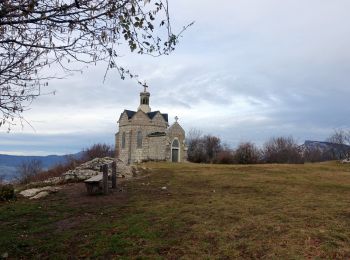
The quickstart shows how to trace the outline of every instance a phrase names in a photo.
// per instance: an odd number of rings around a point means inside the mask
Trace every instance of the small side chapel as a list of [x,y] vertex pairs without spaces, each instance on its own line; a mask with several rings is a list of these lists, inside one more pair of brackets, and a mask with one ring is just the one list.
[[175,117],[175,121],[169,128],[168,115],[160,112],[161,111],[151,111],[151,107],[149,106],[150,94],[145,86],[144,91],[140,93],[140,104],[137,111],[128,110],[124,110],[121,114],[118,121],[119,129],[115,136],[115,146],[117,153],[117,158],[125,163],[129,164],[147,161],[158,161],[183,162],[187,160],[187,148],[185,142],[185,132],[178,122],[178,117]]

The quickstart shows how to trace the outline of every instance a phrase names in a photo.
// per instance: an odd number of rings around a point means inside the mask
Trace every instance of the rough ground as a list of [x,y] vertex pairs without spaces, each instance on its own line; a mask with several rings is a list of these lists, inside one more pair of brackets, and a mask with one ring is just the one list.
[[331,163],[326,164],[229,166],[153,163],[146,166],[152,169],[151,174],[142,178],[120,181],[118,190],[107,196],[87,196],[83,184],[69,184],[57,193],[37,201],[22,199],[13,202],[0,204],[0,255],[7,255],[11,258],[100,258],[104,259],[117,258],[132,259],[137,258],[160,259],[222,259],[243,258],[288,259],[309,258],[350,259],[350,165]]

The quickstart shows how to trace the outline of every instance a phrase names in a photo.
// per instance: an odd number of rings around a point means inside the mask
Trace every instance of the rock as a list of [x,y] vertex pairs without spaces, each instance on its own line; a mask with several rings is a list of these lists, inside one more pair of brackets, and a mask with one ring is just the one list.
[[47,191],[42,191],[40,192],[34,196],[32,197],[29,198],[31,199],[39,199],[45,197],[49,195],[49,192]]
[[25,197],[31,197],[35,195],[41,191],[41,190],[37,188],[32,188],[34,189],[28,189],[20,192],[20,196],[21,195]]
[[124,178],[132,178],[134,176],[133,171],[133,166],[129,165],[128,165],[122,161],[118,159],[116,163],[117,165],[117,173],[119,177]]
[[[110,164],[116,159],[108,157],[103,158],[96,158],[90,161],[84,163],[74,169],[67,172],[62,175],[63,179],[66,181],[83,181],[88,179],[99,174],[100,172],[100,166],[106,164]],[[130,178],[135,177],[143,173],[147,169],[142,169],[137,167],[133,165],[129,165],[118,159],[116,162],[117,168],[117,176],[123,178]],[[108,174],[111,175],[112,171],[111,166],[107,169],[109,170]]]
[[165,190],[167,190],[167,188],[168,187],[164,186],[160,189]]
[[[64,180],[69,181],[82,181],[90,178],[99,174],[100,172],[100,166],[101,166],[105,164],[111,164],[114,160],[115,159],[108,157],[104,157],[106,158],[96,158],[90,161],[84,163],[74,169],[67,172],[62,175]],[[110,175],[112,171],[111,167],[109,167],[109,175]]]
[[345,159],[340,162],[343,164],[345,164],[350,163],[350,159]]
[[46,187],[38,188],[34,188],[25,190],[19,193],[22,195],[22,196],[31,198],[34,197],[40,193],[44,192],[44,191],[48,193],[54,193],[61,189],[61,187],[47,186]]
[[46,180],[43,181],[43,183],[48,184],[56,185],[62,182],[63,180],[63,178],[61,177],[53,177],[51,178],[50,178]]
[[8,252],[3,252],[5,253],[1,254],[1,258],[8,258],[9,256]]

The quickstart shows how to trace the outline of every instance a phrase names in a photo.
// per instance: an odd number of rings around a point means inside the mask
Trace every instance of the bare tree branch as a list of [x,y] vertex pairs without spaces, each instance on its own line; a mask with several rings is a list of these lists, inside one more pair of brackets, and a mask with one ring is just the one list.
[[128,70],[118,65],[118,57],[122,56],[121,49],[122,44],[128,46],[131,52],[155,56],[166,55],[173,51],[182,32],[176,35],[172,33],[168,7],[168,1],[160,0],[149,1],[137,0],[1,0],[0,6],[0,126],[7,125],[10,129],[15,120],[22,117],[23,112],[35,98],[41,95],[41,88],[48,85],[48,81],[57,76],[45,75],[44,69],[56,64],[62,68],[63,77],[76,70],[71,63],[94,64],[102,61],[106,63],[106,72],[113,68],[117,69],[122,79],[128,76],[132,78],[138,77]]

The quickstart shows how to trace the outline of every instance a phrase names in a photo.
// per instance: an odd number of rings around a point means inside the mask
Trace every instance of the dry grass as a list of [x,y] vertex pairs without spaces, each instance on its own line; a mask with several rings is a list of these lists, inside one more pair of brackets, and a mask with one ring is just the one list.
[[[11,257],[47,257],[64,258],[70,255],[78,257],[136,258],[199,259],[265,258],[269,259],[322,258],[350,258],[350,166],[333,163],[294,165],[254,165],[248,166],[151,163],[145,166],[152,169],[152,175],[122,184],[124,192],[116,192],[109,196],[87,197],[84,193],[84,187],[77,185],[70,186],[60,193],[38,202],[18,201],[13,203],[0,205],[0,254],[7,251]],[[167,189],[161,190],[164,185]]]

